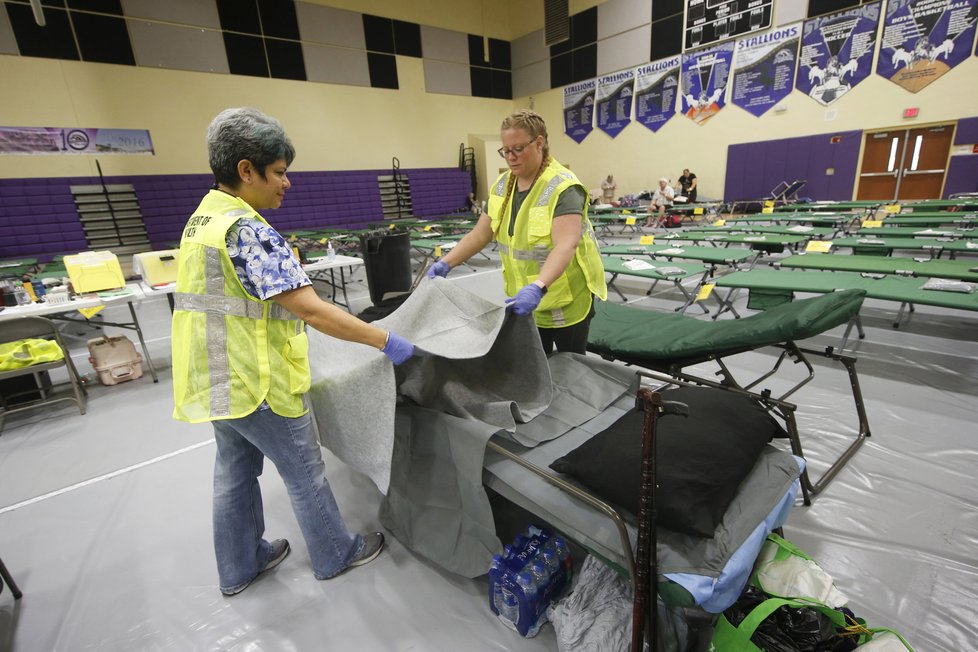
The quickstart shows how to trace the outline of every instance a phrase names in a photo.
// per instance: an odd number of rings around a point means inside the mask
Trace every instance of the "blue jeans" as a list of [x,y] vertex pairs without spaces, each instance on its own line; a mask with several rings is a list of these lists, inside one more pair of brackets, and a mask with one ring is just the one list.
[[361,547],[363,538],[349,532],[340,513],[327,479],[319,443],[313,432],[311,418],[308,414],[297,418],[284,418],[265,408],[239,419],[213,421],[216,443],[213,507],[214,541],[221,591],[233,591],[251,582],[270,560],[271,544],[263,539],[264,523],[262,498],[258,480],[266,456],[274,463],[287,488],[295,515],[307,545],[316,579],[327,579],[343,571]]

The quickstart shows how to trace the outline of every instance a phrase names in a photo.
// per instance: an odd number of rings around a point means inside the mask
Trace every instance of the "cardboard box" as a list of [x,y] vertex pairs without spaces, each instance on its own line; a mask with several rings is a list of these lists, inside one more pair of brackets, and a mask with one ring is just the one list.
[[96,251],[81,253],[64,257],[64,264],[76,293],[96,292],[104,290],[117,289],[125,286],[125,279],[120,264],[116,255],[109,251]]
[[115,385],[122,382],[139,378],[143,375],[141,354],[137,353],[133,344],[127,336],[116,336],[91,339],[87,342],[90,353],[89,360],[103,385]]
[[177,277],[179,249],[166,250],[138,253],[133,256],[133,271],[141,276],[147,285],[154,286],[164,285],[175,282]]

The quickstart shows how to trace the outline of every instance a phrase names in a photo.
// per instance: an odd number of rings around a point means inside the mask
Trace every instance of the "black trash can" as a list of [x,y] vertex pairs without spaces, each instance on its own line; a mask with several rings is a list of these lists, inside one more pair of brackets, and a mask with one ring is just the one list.
[[372,304],[379,305],[387,293],[409,292],[413,281],[412,276],[410,252],[410,234],[406,232],[381,232],[360,236],[361,250],[364,262],[370,297]]

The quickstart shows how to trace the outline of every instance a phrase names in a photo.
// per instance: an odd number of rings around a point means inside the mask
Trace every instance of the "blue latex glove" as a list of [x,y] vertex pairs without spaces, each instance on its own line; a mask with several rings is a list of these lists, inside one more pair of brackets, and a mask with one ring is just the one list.
[[443,278],[447,276],[451,268],[447,263],[442,260],[438,260],[428,269],[427,276],[430,280],[437,276]]
[[511,312],[517,315],[524,315],[531,314],[541,302],[544,292],[538,285],[532,283],[525,286],[518,291],[515,297],[506,299],[507,311]]
[[414,345],[405,339],[392,332],[389,331],[387,341],[382,351],[395,365],[399,365],[411,358],[414,354]]

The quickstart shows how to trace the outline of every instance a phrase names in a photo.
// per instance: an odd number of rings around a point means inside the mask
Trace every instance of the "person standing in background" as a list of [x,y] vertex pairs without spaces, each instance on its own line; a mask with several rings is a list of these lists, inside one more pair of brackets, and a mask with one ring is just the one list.
[[617,185],[612,175],[609,174],[606,180],[601,183],[601,186],[603,203],[610,204],[615,198],[615,193]]
[[697,176],[688,169],[684,169],[682,174],[679,178],[678,181],[681,187],[682,194],[687,198],[687,202],[691,203],[696,201],[697,191]]
[[607,298],[605,275],[592,225],[587,217],[588,193],[576,176],[550,155],[547,131],[543,118],[531,110],[521,110],[507,117],[501,125],[501,148],[497,151],[510,167],[490,187],[487,211],[481,215],[477,224],[455,247],[429,269],[428,278],[445,277],[452,268],[469,259],[493,240],[498,241],[505,285],[507,309],[517,315],[533,315],[545,351],[585,353],[590,321],[594,314],[593,297]]
[[296,152],[278,121],[253,108],[237,108],[225,110],[215,117],[207,129],[208,159],[216,182],[187,222],[181,240],[172,329],[173,418],[193,423],[212,422],[216,443],[213,489],[213,533],[220,589],[226,597],[240,593],[264,572],[276,567],[291,551],[287,539],[268,541],[263,538],[265,524],[259,481],[265,456],[271,460],[285,483],[297,521],[307,545],[316,579],[325,580],[377,558],[385,543],[381,531],[358,535],[347,530],[326,477],[322,454],[304,396],[311,384],[306,323],[329,336],[370,346],[385,353],[395,365],[412,357],[414,346],[396,334],[366,323],[320,298],[287,242],[257,211],[278,208],[291,184],[286,173]]

